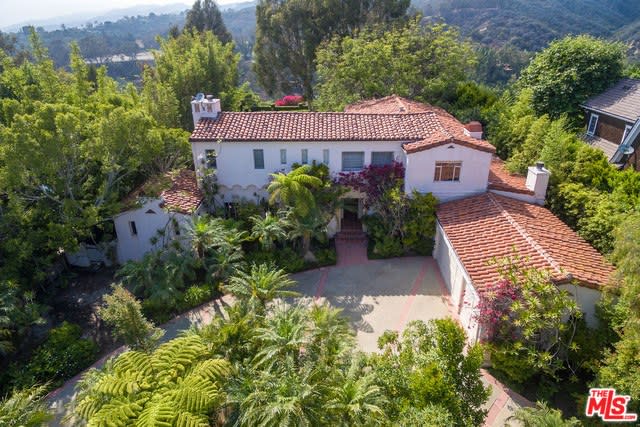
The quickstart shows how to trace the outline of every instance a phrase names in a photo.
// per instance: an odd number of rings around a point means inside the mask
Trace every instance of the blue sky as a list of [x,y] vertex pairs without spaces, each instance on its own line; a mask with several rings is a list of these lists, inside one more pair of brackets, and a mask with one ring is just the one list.
[[[47,19],[75,14],[97,13],[97,14],[115,9],[124,8],[141,5],[163,5],[181,3],[185,3],[185,8],[189,5],[193,3],[193,0],[0,0],[0,28],[25,22],[26,21]],[[239,3],[243,0],[218,0],[219,4]]]

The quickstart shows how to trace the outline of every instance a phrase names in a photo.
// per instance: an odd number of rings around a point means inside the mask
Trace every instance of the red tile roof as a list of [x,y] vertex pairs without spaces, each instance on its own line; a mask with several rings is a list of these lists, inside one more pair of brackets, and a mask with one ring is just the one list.
[[428,104],[415,101],[395,95],[363,101],[347,105],[344,110],[347,113],[383,114],[405,114],[431,112],[452,117],[450,114],[443,109]]
[[204,196],[197,184],[197,179],[194,171],[185,169],[174,171],[169,173],[171,180],[171,187],[163,191],[160,195],[164,202],[164,207],[169,210],[186,214],[191,214],[196,210],[202,201]]
[[242,141],[393,141],[405,142],[404,147],[407,152],[415,152],[450,143],[456,143],[486,152],[495,152],[495,148],[486,141],[477,140],[464,134],[462,124],[443,110],[406,100],[402,101],[408,103],[410,112],[394,113],[381,112],[363,113],[364,106],[358,113],[348,112],[221,112],[217,119],[205,118],[200,120],[191,136],[190,141],[221,141],[225,142]]
[[500,258],[512,255],[515,248],[519,256],[527,259],[528,266],[548,270],[556,283],[567,283],[573,278],[586,287],[598,288],[609,284],[614,268],[592,247],[546,208],[514,199],[490,193],[480,195],[441,204],[436,211],[438,219],[459,258],[477,289],[481,292],[485,291],[500,278],[495,266],[488,265],[489,261],[495,257]]
[[526,187],[526,178],[521,175],[513,174],[507,170],[504,162],[499,158],[494,156],[492,160],[489,173],[488,186],[489,189],[522,194],[534,195],[534,192],[530,190]]
[[163,199],[163,207],[176,212],[188,214],[192,213],[197,209],[203,198],[203,194],[197,186],[196,176],[194,171],[185,169],[171,171],[165,174],[155,176],[149,179],[126,196],[121,202],[122,209],[121,212],[140,207],[138,203],[140,199]]

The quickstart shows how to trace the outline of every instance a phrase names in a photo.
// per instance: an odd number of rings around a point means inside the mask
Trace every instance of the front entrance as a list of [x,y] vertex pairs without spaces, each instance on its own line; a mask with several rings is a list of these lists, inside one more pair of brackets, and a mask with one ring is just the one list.
[[354,221],[358,221],[359,217],[359,199],[355,198],[344,198],[343,201],[343,220],[350,221],[348,222]]

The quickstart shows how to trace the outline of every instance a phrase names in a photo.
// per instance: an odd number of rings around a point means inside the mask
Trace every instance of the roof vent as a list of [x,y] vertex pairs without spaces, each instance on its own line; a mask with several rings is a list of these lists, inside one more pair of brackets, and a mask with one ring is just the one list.
[[631,89],[631,86],[627,85],[625,85],[621,88],[625,91],[627,91]]

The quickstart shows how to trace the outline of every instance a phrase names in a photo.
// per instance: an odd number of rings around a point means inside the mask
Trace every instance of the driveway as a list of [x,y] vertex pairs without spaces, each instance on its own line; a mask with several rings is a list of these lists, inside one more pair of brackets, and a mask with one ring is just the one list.
[[387,260],[372,260],[299,273],[291,276],[298,282],[297,291],[319,303],[327,301],[333,306],[340,308],[349,319],[357,334],[357,341],[360,349],[367,352],[378,351],[377,340],[385,330],[402,331],[408,322],[414,320],[428,320],[450,316],[447,297],[444,293],[444,284],[435,260],[431,257],[407,257]]

